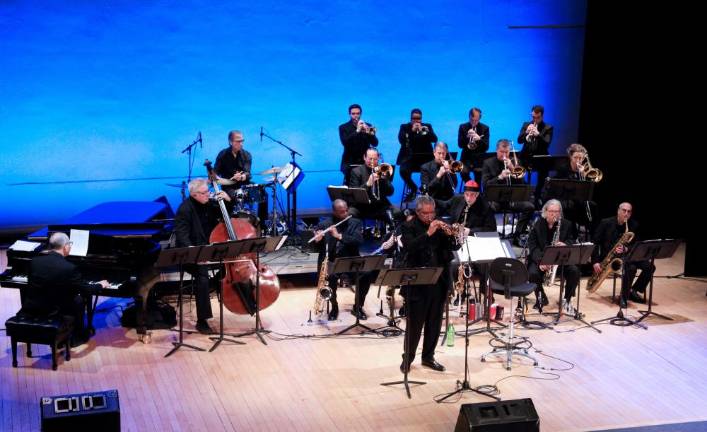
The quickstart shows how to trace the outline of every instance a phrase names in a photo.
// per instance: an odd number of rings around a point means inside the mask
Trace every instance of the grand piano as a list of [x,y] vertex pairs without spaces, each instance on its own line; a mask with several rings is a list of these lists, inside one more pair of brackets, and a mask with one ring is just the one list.
[[[88,308],[88,328],[93,332],[92,319],[99,296],[134,298],[137,311],[137,331],[139,335],[146,335],[144,308],[145,300],[151,288],[159,279],[159,273],[154,269],[153,265],[163,245],[168,242],[172,231],[174,214],[165,196],[153,201],[123,201],[103,203],[82,212],[58,224],[50,225],[28,235],[26,241],[39,242],[45,245],[52,233],[61,231],[68,234],[71,229],[85,230],[89,232],[88,250],[86,256],[68,256],[67,259],[78,266],[84,279],[89,281],[108,280],[112,285],[108,288],[102,288],[91,292]],[[44,246],[32,251],[7,250],[8,268],[0,277],[0,287],[20,288],[22,300],[22,289],[27,286],[27,276],[31,259],[38,254],[45,253]]]

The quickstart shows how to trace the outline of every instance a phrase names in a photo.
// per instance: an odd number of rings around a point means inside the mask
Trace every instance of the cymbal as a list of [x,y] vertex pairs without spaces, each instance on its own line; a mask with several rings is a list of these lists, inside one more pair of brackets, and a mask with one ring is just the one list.
[[282,168],[278,167],[273,167],[271,168],[266,170],[259,173],[259,175],[264,175],[277,174],[281,172],[282,170]]
[[268,183],[274,183],[276,180],[277,179],[276,176],[271,176],[263,179],[263,182]]

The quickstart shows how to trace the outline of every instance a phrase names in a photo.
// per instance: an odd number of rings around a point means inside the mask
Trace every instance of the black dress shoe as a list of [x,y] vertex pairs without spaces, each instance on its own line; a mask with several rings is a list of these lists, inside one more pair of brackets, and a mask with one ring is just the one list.
[[632,290],[629,295],[629,299],[634,302],[644,304],[646,303],[646,300],[642,297],[637,294],[638,293]]
[[338,307],[335,307],[331,309],[328,315],[328,319],[329,321],[333,321],[337,320],[339,313]]
[[367,320],[368,317],[367,316],[363,309],[359,307],[358,308],[354,307],[352,310],[352,314],[358,318],[360,320]]
[[406,315],[406,309],[404,305],[399,309],[399,316],[401,317],[405,317]]
[[403,361],[400,366],[400,369],[401,373],[409,373],[410,369],[410,364],[407,365],[407,368],[406,366],[404,361]]
[[214,334],[214,332],[212,328],[211,328],[206,320],[198,320],[195,327],[197,331],[201,334],[208,335]]
[[544,292],[541,292],[541,297],[542,305],[545,306],[549,305],[549,300],[547,296]]
[[422,360],[422,365],[430,368],[437,371],[445,371],[446,369],[444,366],[439,363],[434,359],[428,359],[426,360]]
[[621,297],[619,300],[619,304],[620,308],[624,309],[627,308],[627,300],[625,298]]

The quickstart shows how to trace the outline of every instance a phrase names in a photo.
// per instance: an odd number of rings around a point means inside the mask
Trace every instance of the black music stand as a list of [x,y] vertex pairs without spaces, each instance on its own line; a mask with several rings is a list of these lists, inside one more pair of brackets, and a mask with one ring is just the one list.
[[352,188],[341,186],[328,186],[327,191],[332,202],[337,199],[342,199],[347,202],[350,206],[363,205],[367,205],[371,203],[366,189],[364,188]]
[[[578,265],[586,263],[590,260],[592,252],[594,248],[594,244],[577,244],[579,245],[557,246],[547,246],[538,264],[541,265],[558,265],[560,273],[560,289],[558,303],[558,312],[553,324],[558,324],[560,319],[563,314],[562,307],[565,280],[564,275],[564,265]],[[575,314],[572,319],[579,321],[600,333],[602,332],[592,324],[584,320],[579,308],[581,293],[579,282],[575,292],[577,297]]]
[[356,319],[354,324],[337,333],[338,336],[356,327],[361,327],[369,331],[374,331],[373,329],[363,324],[361,324],[357,313],[355,313],[363,307],[359,294],[360,292],[360,273],[365,272],[369,272],[384,268],[384,262],[386,257],[383,255],[375,255],[371,256],[361,256],[336,258],[333,264],[332,270],[332,274],[349,273],[354,273],[354,277],[356,281],[354,309]]
[[[190,247],[162,249],[154,266],[157,268],[169,267],[177,265],[179,269],[180,278],[179,283],[178,299],[179,317],[179,338],[178,342],[172,342],[173,348],[163,357],[168,357],[177,351],[180,347],[185,347],[200,351],[205,351],[205,349],[192,345],[183,342],[183,303],[182,298],[183,294],[184,264],[197,264],[199,256],[204,246],[192,246]],[[135,312],[140,313],[140,311]]]
[[[242,241],[236,240],[211,244],[202,248],[202,252],[199,258],[199,265],[205,265],[218,264],[220,268],[223,268],[224,263],[235,260],[241,255],[242,245]],[[242,342],[230,339],[224,337],[224,302],[223,283],[219,283],[220,296],[219,294],[219,308],[220,312],[219,323],[219,337],[210,337],[210,339],[216,341],[208,351],[213,352],[224,340],[236,344],[245,344]]]
[[268,345],[262,335],[264,333],[270,333],[270,331],[263,328],[260,316],[260,270],[259,260],[261,251],[268,253],[278,250],[284,243],[288,236],[282,236],[262,237],[239,240],[243,245],[240,254],[255,253],[256,255],[255,265],[256,271],[255,298],[255,316],[256,320],[254,329],[250,331],[234,335],[234,336],[239,337],[255,334],[264,345]]
[[[672,239],[661,239],[657,240],[648,240],[635,243],[631,251],[626,259],[629,262],[650,260],[653,269],[655,259],[662,259],[672,257],[680,244],[680,240]],[[654,315],[667,320],[673,320],[673,318],[653,312],[652,310],[653,284],[654,278],[652,274],[649,287],[648,310],[639,310],[642,316],[635,322],[639,323],[650,315]]]
[[[410,285],[432,285],[436,283],[443,270],[441,267],[431,267],[429,268],[403,269],[388,269],[383,271],[382,283],[388,286],[404,286],[409,290]],[[406,328],[404,341],[403,366],[403,380],[399,381],[380,383],[385,386],[404,384],[408,397],[411,398],[411,394],[409,384],[416,384],[423,385],[427,383],[420,381],[412,381],[408,380],[408,375],[410,367],[410,355],[408,355],[408,348],[410,344],[409,337],[410,339],[409,322],[412,309],[409,305],[406,309]]]
[[[509,185],[499,184],[490,184],[485,187],[484,192],[487,201],[492,201],[504,204],[508,204],[508,212],[513,214],[515,219],[515,213],[510,207],[510,202],[515,202],[530,201],[530,197],[531,189],[530,185],[524,184],[513,184]],[[502,236],[506,238],[505,225],[505,215],[507,211],[504,209],[504,222]],[[513,231],[509,235],[514,233],[515,227],[513,227]]]
[[528,161],[529,171],[544,172],[557,171],[564,166],[566,166],[567,156],[563,155],[533,155],[530,161]]

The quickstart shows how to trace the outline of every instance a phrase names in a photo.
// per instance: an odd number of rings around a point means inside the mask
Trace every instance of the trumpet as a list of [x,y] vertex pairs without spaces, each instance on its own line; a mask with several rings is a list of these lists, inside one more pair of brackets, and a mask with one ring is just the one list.
[[585,156],[584,161],[585,163],[578,166],[581,179],[592,182],[597,183],[601,181],[603,177],[603,173],[600,169],[592,167],[589,157],[588,152]]
[[530,141],[533,138],[539,135],[539,131],[536,124],[534,123],[530,123],[526,129],[526,141]]
[[420,125],[418,129],[416,131],[415,128],[415,124],[413,124],[413,128],[412,128],[415,133],[422,135],[427,135],[429,132],[429,127],[420,123],[416,123]]
[[371,135],[375,135],[377,129],[372,125],[361,120],[357,123],[357,132],[363,132]]
[[469,140],[467,144],[467,147],[472,150],[476,149],[478,146],[477,142],[484,136],[482,135],[478,135],[476,132],[476,127],[474,126],[475,127],[470,128],[467,134],[469,138]]

